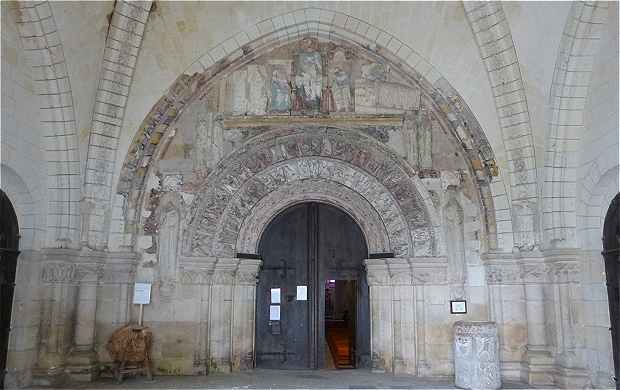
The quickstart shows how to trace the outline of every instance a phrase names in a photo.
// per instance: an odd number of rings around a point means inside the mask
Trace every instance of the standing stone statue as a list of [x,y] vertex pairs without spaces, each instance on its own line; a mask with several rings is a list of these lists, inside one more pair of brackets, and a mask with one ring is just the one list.
[[467,322],[459,321],[454,324],[454,335],[455,385],[460,388],[474,390],[499,389],[501,385],[499,355],[499,345],[497,328],[495,322]]
[[[463,224],[464,222],[462,209],[455,199],[450,199],[447,203],[444,209],[444,223],[446,236],[446,240],[448,260],[448,271],[450,284],[462,287],[465,281],[465,256]],[[455,190],[448,190],[453,193]],[[452,297],[455,298],[464,298],[462,297]]]
[[160,279],[165,280],[174,279],[176,273],[179,226],[180,219],[179,214],[173,207],[165,211],[159,231],[159,243],[158,247],[159,253],[159,271]]

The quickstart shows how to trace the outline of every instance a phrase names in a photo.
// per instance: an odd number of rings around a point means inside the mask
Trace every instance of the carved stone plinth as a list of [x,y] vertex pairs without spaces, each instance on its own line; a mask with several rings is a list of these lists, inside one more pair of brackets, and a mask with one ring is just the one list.
[[455,369],[455,385],[460,388],[467,389],[499,389],[501,385],[499,357],[499,345],[497,328],[495,322],[467,322],[459,321],[454,324],[454,347]]

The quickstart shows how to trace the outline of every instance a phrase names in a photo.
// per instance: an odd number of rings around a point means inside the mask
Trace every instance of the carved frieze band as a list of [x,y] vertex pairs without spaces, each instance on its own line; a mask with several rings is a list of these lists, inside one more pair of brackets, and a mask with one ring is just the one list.
[[198,262],[191,262],[191,258],[185,258],[179,270],[179,281],[183,284],[214,285],[256,285],[259,270],[262,260],[228,258],[214,259],[212,261],[202,264]]
[[59,263],[54,262],[44,264],[41,273],[41,280],[46,283],[77,283],[83,281],[96,281],[103,277],[103,266],[98,264],[87,264]]
[[505,263],[487,264],[486,269],[486,279],[488,284],[511,284],[534,283],[575,283],[580,281],[581,268],[579,262],[575,261],[571,261],[547,263],[543,261],[535,263],[517,263],[519,262]]
[[369,285],[378,285],[389,286],[402,285],[447,284],[447,259],[443,257],[430,257],[428,258],[399,258],[369,259],[365,260],[365,264],[367,275]]
[[239,230],[236,247],[238,253],[257,253],[261,235],[273,217],[283,210],[297,203],[310,201],[321,202],[338,206],[349,214],[361,228],[367,243],[369,253],[383,253],[394,252],[398,255],[399,251],[390,249],[398,246],[396,237],[392,236],[394,225],[388,230],[382,217],[376,209],[362,196],[345,185],[325,179],[305,179],[283,185],[259,201],[251,214],[245,218]]
[[[266,133],[247,144],[242,150],[233,154],[195,190],[201,194],[193,205],[189,244],[192,253],[211,255],[229,255],[233,252],[237,234],[244,218],[258,201],[282,184],[306,178],[324,178],[341,183],[356,190],[390,221],[385,225],[395,226],[404,224],[411,235],[398,241],[407,242],[411,239],[417,255],[432,255],[434,241],[433,222],[436,218],[433,206],[427,198],[420,196],[419,178],[389,150],[381,147],[361,133],[336,129],[325,131],[308,132],[303,129],[286,129]],[[401,255],[411,254],[410,248],[401,248]],[[395,228],[402,233],[403,228]]]

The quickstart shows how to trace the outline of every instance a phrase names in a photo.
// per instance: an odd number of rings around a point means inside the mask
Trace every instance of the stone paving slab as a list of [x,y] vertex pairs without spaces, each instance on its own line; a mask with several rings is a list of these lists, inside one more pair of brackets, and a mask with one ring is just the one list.
[[[94,383],[70,385],[64,388],[87,389],[199,389],[203,388],[218,389],[316,389],[324,388],[335,389],[455,389],[452,378],[438,379],[420,378],[411,376],[374,373],[367,370],[269,370],[257,369],[252,371],[227,374],[213,374],[206,376],[156,376],[153,381],[148,381],[143,377],[128,378],[118,385],[112,378],[104,378]],[[525,389],[534,388],[524,384],[514,383],[507,383],[501,388],[508,389]]]

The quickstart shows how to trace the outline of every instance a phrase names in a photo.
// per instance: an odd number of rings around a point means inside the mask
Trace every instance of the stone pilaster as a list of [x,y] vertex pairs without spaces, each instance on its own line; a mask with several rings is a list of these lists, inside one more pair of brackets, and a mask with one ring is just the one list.
[[182,256],[179,278],[182,285],[186,287],[193,286],[199,291],[196,295],[196,302],[198,302],[198,327],[195,334],[193,356],[192,373],[195,375],[206,375],[208,371],[209,355],[209,338],[211,291],[213,275],[213,269],[217,260],[211,257],[197,258],[183,258]]
[[407,259],[402,258],[389,259],[388,267],[393,294],[392,301],[393,314],[392,312],[394,347],[394,352],[393,371],[396,373],[416,374],[416,348],[412,347],[416,345],[416,325],[415,320],[416,308],[414,296],[414,288],[411,267]]
[[392,319],[392,287],[390,284],[390,274],[388,268],[388,264],[386,259],[369,259],[365,261],[369,288],[369,292],[371,323],[371,367],[373,372],[392,372],[393,368],[394,347]]
[[552,296],[548,298],[552,301],[553,318],[547,318],[546,322],[555,328],[555,368],[553,372],[555,384],[565,388],[583,388],[589,385],[590,379],[590,374],[585,368],[583,320],[581,311],[575,308],[583,307],[582,275],[580,261],[580,254],[576,249],[552,250],[544,253],[547,279]]
[[553,359],[549,350],[546,334],[546,319],[544,307],[545,306],[544,285],[546,278],[546,266],[540,261],[530,263],[522,264],[522,275],[524,282],[526,305],[527,328],[528,338],[526,349],[526,362],[527,380],[529,384],[536,385],[549,385],[553,384]]
[[253,369],[255,326],[255,317],[256,295],[257,277],[261,261],[249,259],[240,259],[238,267],[236,271],[233,298],[233,316],[231,325],[232,329],[232,350],[231,354],[233,371]]
[[233,297],[236,272],[238,266],[239,260],[234,258],[219,258],[215,264],[212,281],[210,310],[209,341],[209,372],[230,372],[232,367],[232,348],[231,329],[233,310]]
[[486,255],[486,278],[489,289],[490,306],[490,319],[496,323],[499,335],[500,349],[500,359],[501,375],[504,380],[523,381],[526,375],[526,369],[523,360],[523,353],[527,344],[527,325],[525,299],[521,267],[519,262],[515,261],[513,253],[491,253]]
[[67,361],[66,371],[73,380],[90,382],[95,379],[98,374],[98,368],[94,345],[96,308],[97,300],[97,288],[98,270],[97,266],[84,266],[80,268],[81,277],[79,281],[74,334],[74,344],[73,349]]
[[[421,287],[421,294],[425,285],[447,284],[447,262],[445,257],[390,258],[365,260],[370,295],[371,327],[371,348],[372,370],[378,372],[388,372],[418,375],[418,359],[425,359],[424,352],[418,357],[418,348],[425,348],[424,324],[418,324],[418,315],[424,317],[424,310],[418,311],[418,306],[423,307],[425,302],[416,302],[416,286]],[[419,330],[423,332],[418,336]],[[418,341],[419,337],[423,339]]]

